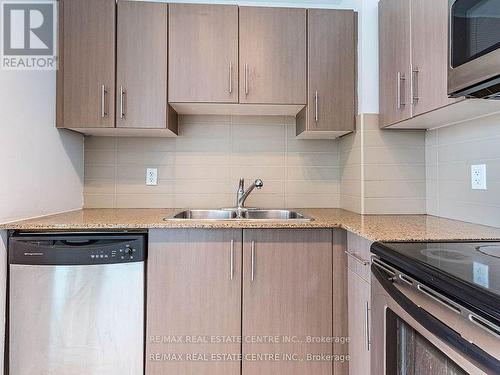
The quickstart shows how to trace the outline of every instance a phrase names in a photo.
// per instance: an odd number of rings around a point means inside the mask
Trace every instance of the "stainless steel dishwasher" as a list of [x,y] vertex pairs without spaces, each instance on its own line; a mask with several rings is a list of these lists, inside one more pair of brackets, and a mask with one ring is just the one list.
[[144,268],[146,235],[142,233],[90,233],[30,234],[13,234],[9,239],[8,367],[10,375],[132,375],[144,374]]

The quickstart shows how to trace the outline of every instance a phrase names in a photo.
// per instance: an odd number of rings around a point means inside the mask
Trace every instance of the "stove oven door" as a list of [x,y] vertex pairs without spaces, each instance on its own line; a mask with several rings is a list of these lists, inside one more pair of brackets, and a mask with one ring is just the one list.
[[463,310],[452,301],[433,291],[418,281],[404,274],[378,258],[374,256],[372,266],[372,349],[371,353],[372,367],[372,375],[395,375],[474,374],[500,374],[500,339],[498,327],[488,322],[470,318],[470,312]]

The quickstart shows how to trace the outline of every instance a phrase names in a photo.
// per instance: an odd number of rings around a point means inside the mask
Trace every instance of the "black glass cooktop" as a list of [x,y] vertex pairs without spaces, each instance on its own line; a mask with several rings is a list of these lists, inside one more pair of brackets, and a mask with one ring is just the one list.
[[396,266],[402,271],[406,271],[422,281],[428,283],[450,296],[466,304],[470,307],[493,315],[500,320],[500,242],[422,242],[406,243],[395,242],[391,243],[373,243],[372,252]]

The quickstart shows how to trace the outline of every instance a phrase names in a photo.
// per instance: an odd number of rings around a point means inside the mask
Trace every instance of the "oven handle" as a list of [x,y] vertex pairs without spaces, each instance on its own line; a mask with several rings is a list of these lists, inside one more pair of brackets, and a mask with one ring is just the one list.
[[478,363],[480,368],[487,373],[495,373],[500,367],[500,361],[484,351],[477,346],[462,338],[458,333],[424,310],[419,307],[394,286],[392,281],[393,275],[385,275],[378,265],[372,264],[371,269],[372,273],[385,290],[396,303],[400,306],[421,325],[434,335],[450,345],[467,357],[472,359]]

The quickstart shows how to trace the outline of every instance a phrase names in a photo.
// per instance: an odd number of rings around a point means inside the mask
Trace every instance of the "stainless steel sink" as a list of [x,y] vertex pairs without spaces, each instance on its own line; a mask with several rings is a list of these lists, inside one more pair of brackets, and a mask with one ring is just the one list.
[[242,218],[249,220],[311,220],[310,218],[301,213],[295,211],[283,210],[247,210],[242,213]]
[[229,210],[187,210],[181,212],[174,215],[171,219],[180,219],[201,220],[220,220],[237,219],[237,212]]
[[309,221],[313,219],[299,212],[287,210],[276,210],[254,209],[246,209],[240,210],[234,209],[221,209],[217,210],[188,210],[180,212],[169,218],[165,218],[165,220],[171,219],[182,220],[263,220],[294,220]]

